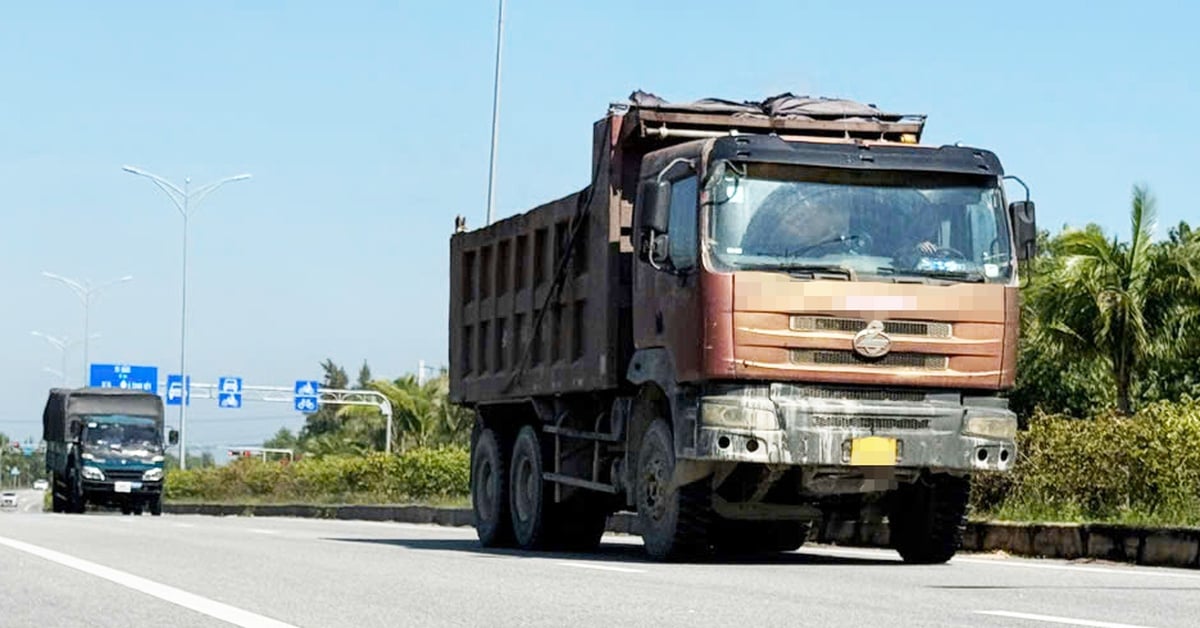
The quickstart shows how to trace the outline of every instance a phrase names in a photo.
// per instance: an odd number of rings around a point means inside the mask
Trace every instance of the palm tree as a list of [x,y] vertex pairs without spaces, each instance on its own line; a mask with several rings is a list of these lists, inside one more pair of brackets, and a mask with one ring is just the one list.
[[1107,238],[1099,227],[1091,225],[1082,230],[1066,230],[1051,244],[1056,260],[1030,295],[1041,318],[1035,330],[1065,360],[1102,360],[1115,384],[1118,411],[1126,415],[1132,411],[1131,392],[1134,377],[1144,360],[1170,350],[1171,343],[1164,342],[1161,316],[1170,311],[1177,321],[1186,319],[1184,310],[1195,307],[1181,301],[1176,295],[1195,284],[1194,248],[1180,248],[1177,255],[1164,257],[1153,241],[1156,219],[1154,199],[1146,187],[1138,185],[1133,188],[1131,212],[1131,240],[1127,242]]

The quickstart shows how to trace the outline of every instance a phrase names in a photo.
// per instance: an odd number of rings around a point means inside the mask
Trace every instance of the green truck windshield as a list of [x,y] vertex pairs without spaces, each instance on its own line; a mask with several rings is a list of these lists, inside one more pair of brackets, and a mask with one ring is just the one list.
[[750,165],[748,176],[728,175],[712,185],[707,245],[715,262],[729,269],[847,269],[863,275],[894,276],[898,275],[931,276],[954,280],[1005,283],[1011,278],[1011,255],[1006,214],[1000,189],[993,180],[920,173],[830,171],[806,168]]
[[134,449],[157,450],[161,447],[160,436],[153,418],[124,415],[89,415],[84,417],[83,442],[90,448]]

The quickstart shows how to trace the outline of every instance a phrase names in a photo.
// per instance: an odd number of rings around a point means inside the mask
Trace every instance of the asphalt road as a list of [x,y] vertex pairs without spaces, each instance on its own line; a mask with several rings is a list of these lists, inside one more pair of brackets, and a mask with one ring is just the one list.
[[614,626],[780,625],[825,626],[1099,626],[1195,626],[1200,615],[1200,571],[960,555],[948,565],[921,567],[902,565],[893,552],[816,546],[769,558],[714,564],[662,564],[643,561],[637,538],[611,535],[597,555],[541,554],[479,549],[473,530],[392,523],[270,518],[30,514],[0,515],[0,626],[88,625],[251,626],[473,626],[477,625]]
[[[30,489],[18,489],[14,491],[18,497],[18,506],[15,512],[24,513],[39,513],[43,511],[44,501],[44,492]],[[7,514],[14,514],[14,511],[10,509],[0,509],[0,515]]]

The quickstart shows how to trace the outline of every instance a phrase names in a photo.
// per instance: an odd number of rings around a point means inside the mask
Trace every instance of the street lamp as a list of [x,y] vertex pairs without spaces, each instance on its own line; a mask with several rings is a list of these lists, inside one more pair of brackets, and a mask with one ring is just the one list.
[[496,159],[498,135],[499,112],[501,77],[501,66],[503,31],[504,0],[499,0],[494,82],[492,122],[492,132],[490,153],[487,201],[487,225],[492,224],[494,209],[494,185],[496,169]]
[[78,281],[53,273],[43,271],[43,276],[63,283],[73,290],[84,306],[84,355],[83,368],[84,372],[83,379],[85,386],[88,381],[90,324],[90,307],[93,296],[105,288],[116,284],[129,281],[134,278],[130,275],[108,281],[94,286],[88,281]]
[[[37,331],[32,331],[31,334],[44,339],[61,352],[61,371],[55,369],[43,368],[48,372],[52,372],[61,378],[63,387],[67,385],[67,357],[69,348],[80,342],[78,340],[72,341],[65,337],[60,338]],[[100,337],[100,334],[91,334],[88,339],[96,339]]]
[[190,190],[190,178],[185,178],[183,190],[161,177],[138,168],[126,165],[122,169],[129,173],[147,178],[165,193],[178,210],[183,219],[182,240],[181,316],[180,327],[180,376],[185,387],[179,408],[179,424],[180,468],[186,471],[186,412],[188,396],[187,385],[188,381],[186,369],[186,325],[187,303],[187,260],[188,226],[189,218],[204,198],[224,184],[251,178],[251,174],[241,174],[225,178],[200,187],[195,190]]

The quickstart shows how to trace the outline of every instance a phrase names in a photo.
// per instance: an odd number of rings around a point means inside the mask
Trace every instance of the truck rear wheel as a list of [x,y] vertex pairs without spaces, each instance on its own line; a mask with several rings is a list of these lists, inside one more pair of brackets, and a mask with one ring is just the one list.
[[889,531],[893,548],[897,550],[905,562],[917,564],[937,564],[949,561],[961,546],[963,533],[965,528],[970,486],[967,478],[939,474],[920,479],[915,483],[901,486],[896,492],[889,514]]
[[513,447],[510,477],[510,508],[513,532],[517,545],[524,549],[539,549],[549,546],[554,528],[550,514],[552,506],[546,496],[546,483],[543,479],[543,459],[539,439],[533,427],[526,425],[520,429]]
[[644,544],[649,557],[660,560],[677,560],[701,555],[709,551],[709,533],[713,518],[711,502],[711,490],[706,479],[672,489],[670,485],[675,465],[673,439],[670,425],[663,418],[655,419],[643,436],[638,455],[636,483],[636,506]]
[[475,526],[479,540],[484,547],[502,547],[512,544],[512,527],[509,510],[507,455],[500,443],[495,431],[491,429],[482,429],[472,448],[471,485],[472,504]]

